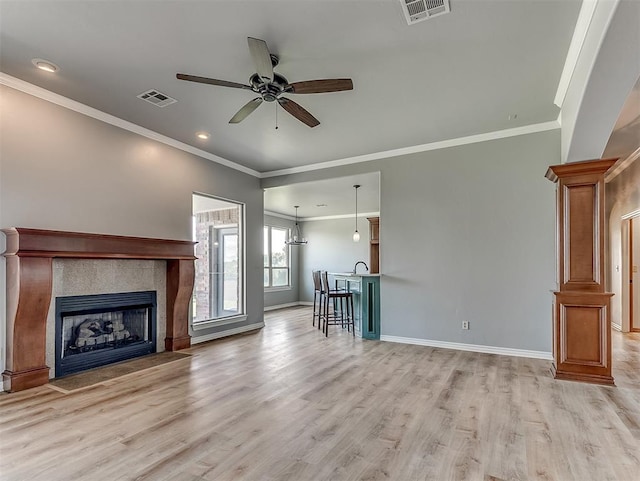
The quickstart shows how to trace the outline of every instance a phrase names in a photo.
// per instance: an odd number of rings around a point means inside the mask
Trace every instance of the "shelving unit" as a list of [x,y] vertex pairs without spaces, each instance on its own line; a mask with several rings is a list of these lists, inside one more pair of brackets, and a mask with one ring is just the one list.
[[369,221],[369,238],[370,248],[369,271],[371,274],[375,274],[379,273],[379,217],[371,217],[366,219]]

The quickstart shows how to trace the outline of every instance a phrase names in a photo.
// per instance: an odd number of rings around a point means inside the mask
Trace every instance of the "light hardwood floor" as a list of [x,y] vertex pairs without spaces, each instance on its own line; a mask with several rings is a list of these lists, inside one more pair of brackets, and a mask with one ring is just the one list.
[[477,480],[636,481],[640,479],[640,335],[630,335],[635,341],[623,341],[621,333],[614,333],[617,388],[553,380],[548,372],[551,362],[356,339],[334,327],[327,339],[311,325],[308,307],[268,313],[264,330],[190,348],[193,356],[66,395],[47,386],[0,397],[0,477],[3,481],[112,480],[173,480],[177,481],[276,480]]

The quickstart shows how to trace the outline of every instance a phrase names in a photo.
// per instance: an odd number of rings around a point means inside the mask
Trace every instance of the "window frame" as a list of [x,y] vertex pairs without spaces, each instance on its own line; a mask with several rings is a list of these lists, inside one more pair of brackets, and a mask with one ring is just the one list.
[[[291,246],[287,245],[286,252],[286,267],[274,267],[272,264],[273,251],[271,230],[275,229],[285,231],[285,239],[289,239],[291,235],[291,227],[269,224],[263,224],[263,233],[267,242],[267,252],[268,266],[263,265],[263,280],[265,270],[268,271],[268,285],[263,285],[265,292],[271,292],[292,289],[291,268]],[[277,286],[273,286],[273,269],[280,270],[286,270],[288,283],[285,285]],[[263,252],[263,261],[264,257],[265,252]]]
[[[194,319],[196,299],[195,301],[196,290],[194,285],[194,290],[191,303],[191,311],[189,317],[191,329],[195,331],[222,325],[240,322],[247,319],[247,292],[246,285],[247,281],[246,262],[246,204],[242,202],[199,192],[192,192],[192,199],[196,196],[207,198],[226,203],[238,209],[238,223],[229,225],[222,223],[215,226],[214,230],[233,228],[237,229],[238,240],[237,245],[238,267],[237,271],[238,275],[238,312],[234,314],[224,315],[217,317],[208,317],[198,320]],[[197,242],[196,229],[196,214],[192,212],[193,232],[193,240]],[[197,257],[197,243],[194,247],[194,252]],[[213,226],[209,226],[206,230],[211,231]],[[210,291],[207,295],[211,296]]]

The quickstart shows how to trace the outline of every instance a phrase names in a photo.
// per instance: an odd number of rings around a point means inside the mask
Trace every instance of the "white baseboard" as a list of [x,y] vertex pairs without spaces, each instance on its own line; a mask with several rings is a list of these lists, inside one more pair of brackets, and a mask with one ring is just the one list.
[[383,341],[418,345],[458,350],[520,357],[548,360],[554,360],[551,352],[525,350],[509,348],[451,342],[393,336],[385,335],[381,335],[379,340]]
[[263,328],[265,326],[264,322],[260,322],[217,332],[201,336],[193,337],[191,339],[191,345],[193,345],[229,336],[246,332]]
[[265,306],[264,308],[264,312],[286,308],[292,307],[305,306],[312,306],[314,302],[304,301],[299,301],[297,302],[288,303],[277,305],[269,306]]

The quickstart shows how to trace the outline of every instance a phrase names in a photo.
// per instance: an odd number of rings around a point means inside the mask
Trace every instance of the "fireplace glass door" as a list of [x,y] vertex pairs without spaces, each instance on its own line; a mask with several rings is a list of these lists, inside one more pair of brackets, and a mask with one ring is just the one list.
[[56,377],[57,377],[155,352],[156,291],[61,297],[56,299]]

